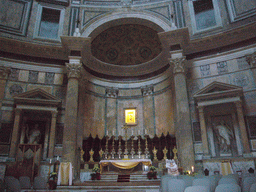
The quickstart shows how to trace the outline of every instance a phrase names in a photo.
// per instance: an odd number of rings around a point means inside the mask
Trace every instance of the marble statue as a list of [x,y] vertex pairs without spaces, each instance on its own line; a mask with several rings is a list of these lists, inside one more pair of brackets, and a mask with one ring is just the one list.
[[166,159],[166,167],[168,170],[168,174],[174,176],[178,176],[179,174],[178,167],[175,161],[176,160],[171,159],[173,160],[170,160]]
[[230,153],[231,151],[231,139],[234,138],[234,135],[231,129],[226,123],[222,122],[221,122],[215,126],[215,128],[217,135],[218,142],[220,146],[220,152],[223,153]]
[[37,124],[35,124],[35,127],[33,129],[29,130],[28,124],[26,130],[26,135],[28,139],[28,144],[38,144],[41,137],[41,133],[39,129],[39,125]]

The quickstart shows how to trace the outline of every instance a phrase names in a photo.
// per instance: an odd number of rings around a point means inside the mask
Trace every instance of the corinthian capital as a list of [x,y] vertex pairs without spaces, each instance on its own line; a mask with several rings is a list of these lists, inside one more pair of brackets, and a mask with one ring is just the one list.
[[80,78],[81,69],[82,65],[81,63],[66,63],[67,72],[68,74],[68,78]]
[[184,63],[185,59],[185,56],[181,56],[183,57],[175,58],[174,59],[172,58],[169,59],[170,63],[173,67],[173,73],[185,73],[186,71],[185,61]]

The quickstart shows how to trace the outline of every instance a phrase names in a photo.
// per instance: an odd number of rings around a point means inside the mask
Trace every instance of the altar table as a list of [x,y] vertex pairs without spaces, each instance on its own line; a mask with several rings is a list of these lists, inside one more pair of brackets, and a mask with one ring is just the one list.
[[116,160],[112,159],[114,160],[102,160],[99,162],[100,166],[100,170],[102,174],[103,167],[109,165],[109,163],[110,163],[116,167],[122,169],[130,169],[135,167],[140,163],[144,164],[142,165],[150,166],[152,163],[153,162],[149,159],[134,159],[120,160]]

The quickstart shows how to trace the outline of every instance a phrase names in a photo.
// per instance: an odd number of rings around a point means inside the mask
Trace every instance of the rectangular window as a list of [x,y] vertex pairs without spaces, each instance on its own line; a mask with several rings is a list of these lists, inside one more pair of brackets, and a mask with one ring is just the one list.
[[49,38],[54,39],[58,38],[59,25],[60,15],[60,10],[49,9],[44,7],[42,11],[41,24],[40,22],[39,34],[38,34],[39,36]]
[[217,0],[194,0],[192,1],[188,1],[189,8],[191,17],[191,22],[192,28],[194,33],[202,32],[208,30],[215,29],[213,28],[221,27],[221,20],[219,8]]
[[197,30],[200,30],[215,26],[216,26],[216,21],[215,16],[214,9],[213,5],[212,0],[201,0],[193,2],[194,10],[195,14],[196,26]]
[[64,8],[60,6],[54,5],[49,5],[42,3],[43,4],[39,4],[37,17],[37,21],[34,34],[34,37],[38,39],[42,39],[59,40],[62,33],[63,28],[64,16]]

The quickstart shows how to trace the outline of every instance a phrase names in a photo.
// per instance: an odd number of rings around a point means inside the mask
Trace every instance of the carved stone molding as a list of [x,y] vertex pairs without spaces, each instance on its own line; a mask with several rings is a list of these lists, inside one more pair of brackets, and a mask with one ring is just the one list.
[[154,91],[154,87],[152,86],[147,86],[145,87],[141,87],[142,96],[145,96],[152,95]]
[[185,56],[183,56],[179,58],[175,58],[173,59],[171,58],[169,59],[170,63],[173,67],[173,71],[174,75],[176,73],[185,73],[186,71],[185,60]]
[[68,76],[68,78],[80,78],[82,64],[80,63],[66,63],[67,72]]
[[0,67],[0,79],[7,79],[10,73],[11,73],[11,69],[9,68],[4,67]]
[[256,52],[253,52],[255,53],[246,56],[246,60],[250,65],[252,67],[256,67]]
[[111,98],[117,98],[119,91],[118,89],[112,88],[106,88],[105,95],[106,97]]

